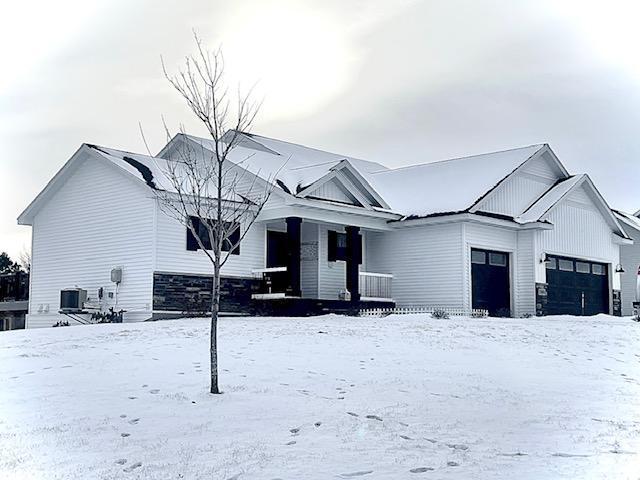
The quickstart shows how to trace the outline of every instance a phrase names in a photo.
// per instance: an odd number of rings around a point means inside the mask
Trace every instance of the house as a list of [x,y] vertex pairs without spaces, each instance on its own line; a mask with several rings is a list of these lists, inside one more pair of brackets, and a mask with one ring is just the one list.
[[621,276],[622,308],[622,314],[626,316],[634,315],[634,302],[640,302],[640,210],[633,214],[626,213],[621,211],[614,210],[615,215],[620,221],[628,234],[635,242],[631,245],[623,245],[621,248],[621,263],[624,267],[625,272]]
[[19,329],[25,328],[25,318],[27,313],[28,307],[29,274],[20,270],[13,272],[0,274],[0,331]]
[[[504,151],[392,169],[381,164],[327,152],[253,134],[241,133],[239,145],[233,150],[230,165],[249,184],[273,184],[273,192],[263,211],[223,268],[222,309],[230,313],[298,314],[331,311],[353,312],[361,308],[400,306],[436,307],[469,313],[476,308],[494,315],[522,315],[620,313],[620,248],[633,242],[587,175],[570,175],[548,145],[542,144]],[[142,321],[206,309],[210,297],[211,265],[180,223],[163,213],[155,193],[168,187],[165,168],[187,151],[210,152],[211,141],[182,134],[173,138],[155,158],[84,143],[17,219],[33,229],[31,286],[27,327],[48,326],[61,319],[61,297],[66,314],[85,322],[90,312],[123,309],[125,321]],[[75,310],[66,305],[70,297],[78,303]]]

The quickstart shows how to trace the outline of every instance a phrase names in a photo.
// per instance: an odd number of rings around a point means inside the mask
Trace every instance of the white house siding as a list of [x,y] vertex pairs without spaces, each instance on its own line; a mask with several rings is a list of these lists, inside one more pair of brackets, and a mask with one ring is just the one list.
[[462,224],[449,224],[409,227],[387,232],[368,232],[365,239],[367,255],[365,264],[367,271],[393,274],[393,296],[398,306],[419,305],[459,308],[463,303],[463,291],[464,273]]
[[318,224],[319,232],[319,251],[318,274],[318,298],[323,299],[338,299],[341,291],[346,289],[346,262],[342,261],[328,262],[328,231],[331,230],[341,232],[345,231],[343,227]]
[[479,204],[479,210],[488,212],[501,214],[514,217],[519,215],[524,211],[555,183],[559,177],[545,155],[532,160],[519,171],[504,182],[493,192]]
[[[610,265],[613,289],[620,289],[620,275],[613,273],[613,269],[620,261],[620,251],[619,246],[613,242],[611,227],[581,186],[570,194],[551,210],[543,219],[548,221],[554,225],[554,229],[538,231],[536,241],[537,246],[536,257],[539,258],[543,253],[573,257],[602,262]],[[536,267],[536,282],[546,283],[546,272],[544,264],[537,262]]]
[[318,287],[319,255],[319,226],[315,223],[306,222],[303,220],[301,227],[301,284],[302,296],[308,298],[318,298]]
[[145,320],[151,316],[153,214],[154,202],[146,186],[140,185],[118,172],[116,167],[108,165],[97,159],[89,158],[82,163],[64,185],[36,215],[33,224],[33,268],[31,274],[30,304],[26,327],[45,327],[67,318],[58,314],[60,289],[77,287],[87,290],[88,298],[96,301],[98,287],[105,288],[105,302],[109,301],[107,293],[115,291],[110,279],[110,270],[117,265],[123,267],[123,280],[118,292],[118,307],[127,310],[125,321]]
[[527,314],[532,315],[536,314],[535,274],[536,264],[540,262],[536,255],[536,231],[532,230],[525,230],[517,232],[517,248],[514,263],[514,290],[515,294],[514,303],[514,316],[520,317]]
[[464,265],[463,273],[464,277],[463,286],[463,304],[465,309],[471,309],[472,305],[471,290],[472,285],[471,278],[471,257],[470,259],[471,248],[477,248],[505,252],[509,254],[510,268],[511,272],[510,285],[512,302],[512,306],[515,306],[515,289],[516,267],[518,266],[517,245],[517,232],[514,230],[493,226],[483,225],[472,223],[466,223],[462,226],[465,249],[463,253]]
[[333,181],[328,181],[319,186],[318,188],[310,192],[309,196],[319,198],[352,204],[354,204],[354,200],[352,196],[346,194],[343,190],[337,183],[334,179]]
[[634,245],[624,245],[620,247],[620,261],[626,272],[620,275],[621,280],[622,314],[628,316],[633,314],[633,307],[632,303],[635,301],[638,269],[640,266],[640,231],[631,227],[623,223],[623,227],[627,233],[634,241]]
[[[154,263],[154,271],[169,273],[190,274],[212,274],[212,264],[203,251],[190,251],[186,249],[186,227],[170,216],[165,214],[158,206],[156,214],[156,257]],[[222,276],[241,277],[252,277],[252,270],[265,267],[266,243],[266,227],[264,223],[256,222],[251,226],[249,231],[241,242],[239,255],[231,255],[222,269]]]

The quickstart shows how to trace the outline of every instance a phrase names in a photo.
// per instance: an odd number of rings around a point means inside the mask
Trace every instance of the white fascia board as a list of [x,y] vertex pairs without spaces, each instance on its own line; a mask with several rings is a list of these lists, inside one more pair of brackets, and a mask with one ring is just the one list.
[[373,210],[373,206],[372,206],[370,201],[365,197],[357,186],[353,184],[349,178],[342,174],[340,170],[337,169],[335,179],[342,184],[344,188],[360,202],[363,207],[369,210]]
[[338,203],[329,201],[295,197],[292,196],[285,200],[286,205],[317,208],[333,212],[351,214],[365,216],[387,220],[397,220],[403,217],[400,214],[370,210],[358,206]]
[[257,221],[262,222],[266,222],[291,217],[297,217],[302,218],[302,221],[308,221],[331,224],[356,226],[370,230],[383,231],[392,230],[392,225],[388,223],[387,219],[381,218],[376,218],[366,215],[359,215],[352,212],[347,213],[333,211],[308,205],[304,206],[298,205],[287,205],[289,206],[280,207],[264,210],[258,216]]
[[614,244],[623,245],[633,245],[634,243],[633,239],[628,238],[624,238],[614,232],[611,233],[612,237],[612,241]]
[[477,223],[485,225],[495,226],[515,230],[526,230],[535,229],[548,230],[553,229],[553,225],[549,223],[537,222],[525,224],[520,224],[514,221],[508,220],[470,213],[465,212],[455,214],[422,218],[412,219],[393,223],[394,228],[398,228],[427,225],[432,225],[461,222],[472,223]]
[[341,161],[339,165],[335,167],[337,171],[342,168],[348,169],[356,178],[362,185],[374,198],[383,208],[390,209],[390,205],[385,202],[385,201],[369,183],[349,161],[345,159],[346,160]]

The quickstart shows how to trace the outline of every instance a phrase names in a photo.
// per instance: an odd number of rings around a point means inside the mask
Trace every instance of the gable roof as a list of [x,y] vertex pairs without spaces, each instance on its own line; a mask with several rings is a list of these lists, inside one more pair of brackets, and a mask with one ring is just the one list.
[[[296,144],[244,132],[238,132],[239,140],[237,144],[229,154],[228,159],[263,179],[275,183],[283,190],[294,195],[301,191],[328,173],[341,162],[346,160],[360,173],[383,170],[388,168],[380,164],[351,157],[328,152]],[[178,134],[170,143],[185,139],[213,151],[215,147],[214,140],[185,134]],[[169,150],[168,146],[161,151],[159,155],[165,156]],[[232,135],[231,131],[225,135]]]
[[419,217],[437,214],[467,211],[524,163],[545,148],[545,144],[540,144],[497,152],[384,170],[371,173],[365,176],[372,186],[387,202],[394,211],[400,212],[409,217]]
[[619,220],[623,222],[624,225],[634,228],[636,231],[640,232],[640,219],[638,216],[640,212],[636,212],[636,214],[631,214],[618,210],[612,209],[613,213]]
[[609,225],[616,231],[618,235],[629,240],[629,237],[624,230],[616,217],[587,174],[582,174],[567,178],[558,182],[553,186],[522,214],[515,220],[520,223],[529,223],[542,221],[546,215],[570,193],[581,186],[585,186],[591,193],[591,197],[593,202],[598,208]]

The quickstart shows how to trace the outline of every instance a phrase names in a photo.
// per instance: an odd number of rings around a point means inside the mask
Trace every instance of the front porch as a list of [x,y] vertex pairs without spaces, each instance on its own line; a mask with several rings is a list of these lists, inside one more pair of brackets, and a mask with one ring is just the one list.
[[331,312],[353,313],[361,308],[393,307],[392,284],[393,276],[387,273],[365,271],[366,259],[365,239],[367,231],[358,226],[316,222],[296,217],[288,217],[270,221],[266,226],[266,267],[251,271],[258,282],[257,290],[251,296],[258,309],[282,311],[288,314],[315,314]]

